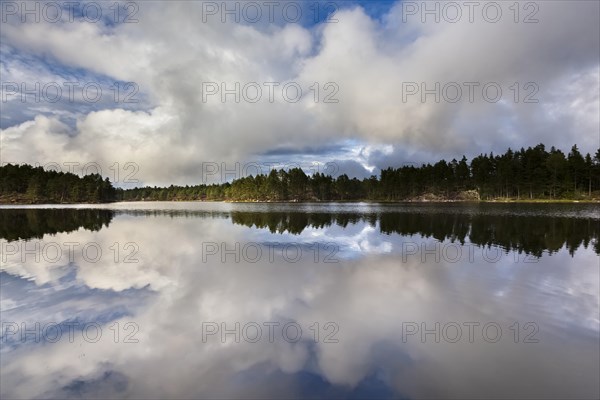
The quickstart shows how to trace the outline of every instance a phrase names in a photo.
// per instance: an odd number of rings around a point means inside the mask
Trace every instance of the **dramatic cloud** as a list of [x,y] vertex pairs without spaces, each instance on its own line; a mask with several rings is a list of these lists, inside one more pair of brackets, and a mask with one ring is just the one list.
[[[361,178],[385,166],[463,156],[543,143],[568,150],[575,142],[585,152],[593,152],[599,145],[599,83],[600,23],[598,2],[539,2],[534,24],[522,22],[533,11],[522,7],[516,24],[514,12],[504,3],[500,20],[494,23],[477,7],[471,23],[465,5],[457,23],[447,21],[454,15],[447,11],[437,23],[431,14],[425,22],[402,2],[368,14],[361,6],[346,4],[333,16],[337,22],[307,23],[306,9],[301,23],[288,22],[279,15],[274,24],[264,18],[253,24],[247,20],[221,22],[221,15],[207,15],[204,2],[140,2],[137,23],[89,22],[79,19],[57,23],[28,21],[24,23],[10,15],[2,30],[1,67],[3,73],[2,162],[54,163],[96,161],[108,177],[111,164],[133,162],[139,165],[138,179],[147,184],[197,183],[203,162],[233,163],[259,159],[270,152],[269,162],[338,162],[342,171]],[[6,82],[34,84],[99,81],[106,96],[97,103],[86,102],[80,92],[74,102],[34,102],[30,95],[23,104]],[[116,102],[110,84],[134,82],[139,90],[134,97],[139,103],[124,102],[133,89],[122,87]],[[286,83],[300,86],[304,97],[292,104],[281,91]],[[434,89],[437,81],[440,85],[439,102],[429,93],[422,102],[421,89]],[[222,98],[222,89],[232,90],[239,82],[240,102],[231,93]],[[503,93],[497,102],[486,101],[485,95],[493,99],[498,86]],[[288,86],[285,95],[294,98],[296,88]],[[260,88],[263,96],[255,103],[250,102]],[[461,97],[453,103],[457,86],[463,91]],[[469,82],[474,82],[472,103],[469,98]],[[269,102],[269,88],[273,88],[273,101]],[[483,94],[483,86],[491,83],[492,87]],[[280,149],[289,151],[276,159]]]

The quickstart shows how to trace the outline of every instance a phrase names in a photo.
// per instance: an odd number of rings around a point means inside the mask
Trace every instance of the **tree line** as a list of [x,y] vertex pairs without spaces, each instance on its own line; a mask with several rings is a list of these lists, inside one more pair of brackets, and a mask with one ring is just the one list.
[[419,166],[411,165],[380,170],[379,177],[374,175],[364,179],[350,178],[345,174],[335,177],[319,173],[308,175],[300,168],[272,170],[267,174],[252,175],[221,184],[159,187],[147,187],[128,189],[114,188],[108,178],[104,179],[97,173],[80,177],[74,174],[45,170],[27,165],[7,165],[0,167],[0,202],[29,203],[95,203],[117,201],[186,201],[207,200],[254,201],[346,201],[369,200],[373,201],[432,200],[485,200],[502,198],[519,199],[575,199],[600,198],[600,148],[593,157],[589,153],[583,156],[575,144],[567,154],[553,147],[548,151],[542,143],[534,147],[514,151],[509,148],[503,155],[481,154],[468,161],[464,155],[460,160],[444,160]]
[[100,203],[118,200],[117,194],[118,190],[114,188],[108,178],[104,179],[98,174],[89,174],[81,177],[76,174],[45,170],[41,167],[35,167],[26,164],[20,165],[8,164],[0,167],[0,202],[9,203]]
[[187,186],[151,187],[128,189],[119,193],[120,199],[127,201],[150,200],[220,200],[243,201],[349,201],[353,200],[396,201],[416,199],[451,199],[468,200],[505,198],[518,199],[580,199],[600,197],[600,148],[593,157],[589,153],[583,156],[575,144],[567,155],[553,146],[548,152],[543,144],[516,151],[509,149],[502,155],[481,154],[469,161],[464,155],[460,160],[441,160],[433,164],[411,165],[381,170],[379,177],[374,175],[364,179],[350,178],[345,174],[335,177],[318,173],[308,175],[300,168],[272,170],[267,174],[252,175],[221,184]]

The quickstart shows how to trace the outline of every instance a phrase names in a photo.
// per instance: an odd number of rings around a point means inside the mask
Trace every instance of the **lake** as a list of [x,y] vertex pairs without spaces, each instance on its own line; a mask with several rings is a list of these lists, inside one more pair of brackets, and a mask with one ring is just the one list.
[[599,325],[600,205],[590,204],[413,203],[409,204],[161,203],[140,202],[97,205],[0,207],[1,271],[1,308],[0,395],[4,398],[416,398],[600,398],[600,330]]

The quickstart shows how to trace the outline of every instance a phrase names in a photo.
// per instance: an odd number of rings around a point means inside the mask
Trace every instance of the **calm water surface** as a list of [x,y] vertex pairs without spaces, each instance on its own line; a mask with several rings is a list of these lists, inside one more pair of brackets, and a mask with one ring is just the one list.
[[0,390],[1,398],[370,398],[599,398],[600,334],[599,324],[600,206],[587,204],[418,204],[396,205],[347,204],[118,203],[109,205],[0,207],[0,307],[1,311]]

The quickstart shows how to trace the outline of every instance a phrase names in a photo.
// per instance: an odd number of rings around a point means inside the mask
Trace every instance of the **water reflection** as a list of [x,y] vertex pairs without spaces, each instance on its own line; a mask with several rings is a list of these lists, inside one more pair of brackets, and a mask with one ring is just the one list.
[[[134,216],[163,216],[193,218],[216,218],[229,219],[234,223],[252,228],[267,229],[270,233],[300,235],[307,228],[322,229],[336,225],[343,228],[358,224],[378,227],[380,232],[388,235],[397,234],[404,236],[420,235],[427,238],[432,237],[442,242],[446,240],[457,241],[462,244],[468,242],[480,246],[498,246],[507,250],[522,252],[539,257],[545,250],[551,254],[564,247],[573,255],[577,248],[592,246],[596,253],[600,255],[600,244],[598,240],[600,231],[599,215],[594,213],[595,209],[589,210],[589,206],[583,206],[581,214],[564,216],[573,206],[568,206],[562,213],[550,212],[546,214],[491,212],[485,209],[481,212],[458,212],[454,209],[390,207],[363,212],[331,211],[325,208],[317,211],[297,211],[293,209],[273,211],[269,208],[256,211],[227,211],[183,209],[138,209],[117,211],[108,209],[9,209],[0,211],[0,238],[9,240],[40,238],[45,234],[68,232],[82,228],[93,231],[108,225],[116,213]],[[497,206],[495,212],[504,209]]]
[[91,209],[73,210],[75,209],[39,209],[30,208],[26,209],[0,209],[0,238],[10,241],[14,240],[35,238],[40,239],[46,234],[55,234],[61,232],[70,232],[82,228],[93,231],[99,230],[103,227],[108,226],[114,214],[111,210]]
[[266,228],[272,233],[288,233],[299,236],[306,227],[321,229],[334,224],[345,228],[350,224],[355,225],[361,223],[380,227],[380,232],[385,234],[418,235],[435,238],[439,241],[452,240],[463,244],[467,241],[480,246],[491,245],[539,256],[545,251],[553,253],[565,246],[572,255],[579,246],[587,247],[593,239],[595,252],[600,254],[598,243],[600,225],[597,219],[587,218],[573,218],[545,216],[476,215],[435,212],[424,213],[404,212],[388,212],[376,214],[342,213],[310,213],[290,212],[284,213],[232,212],[231,216],[233,223],[258,228]]
[[[599,321],[598,210],[585,206],[578,209],[541,209],[512,213],[505,208],[425,207],[355,206],[303,206],[299,209],[284,205],[153,205],[113,205],[96,214],[90,210],[69,210],[86,217],[64,216],[68,227],[30,223],[28,244],[71,243],[96,243],[104,254],[93,263],[80,252],[59,261],[16,254],[7,257],[0,274],[2,323],[98,323],[104,334],[93,343],[79,331],[54,343],[2,332],[1,397],[269,398],[330,397],[420,398],[425,397],[479,398],[486,397],[598,398]],[[336,264],[305,257],[290,263],[279,250],[255,263],[231,253],[206,255],[207,243],[225,244],[225,252],[249,244],[298,243],[307,247],[316,243],[336,243],[340,249]],[[509,255],[492,262],[480,257],[453,262],[429,255],[402,258],[403,243],[413,242],[432,250],[434,244],[454,242],[461,247],[501,247]],[[292,322],[303,329],[298,342],[282,336],[281,327]],[[496,342],[486,340],[481,329],[492,322],[503,330]],[[129,242],[137,243],[136,262],[124,262]],[[13,234],[5,226],[2,237],[14,246],[25,233]],[[136,323],[135,343],[124,341],[128,322]],[[519,250],[539,256],[533,263],[514,256]],[[529,322],[536,323],[535,342],[524,342],[532,330],[524,326]],[[328,321],[336,324],[335,342],[325,340],[335,329],[324,329]],[[462,338],[453,343],[453,325],[462,326]],[[262,327],[262,338],[254,340],[253,323]],[[23,218],[23,210],[11,210],[13,215],[1,218]],[[420,326],[433,331],[422,340]],[[413,335],[402,335],[415,326],[420,330]],[[267,323],[276,329],[271,342]],[[468,325],[474,328],[473,342],[469,340]],[[236,342],[236,323],[240,323],[240,340]],[[38,209],[31,221],[44,218]],[[233,332],[222,338],[223,328]],[[115,259],[114,243],[120,251]],[[39,236],[48,225],[47,235]]]

